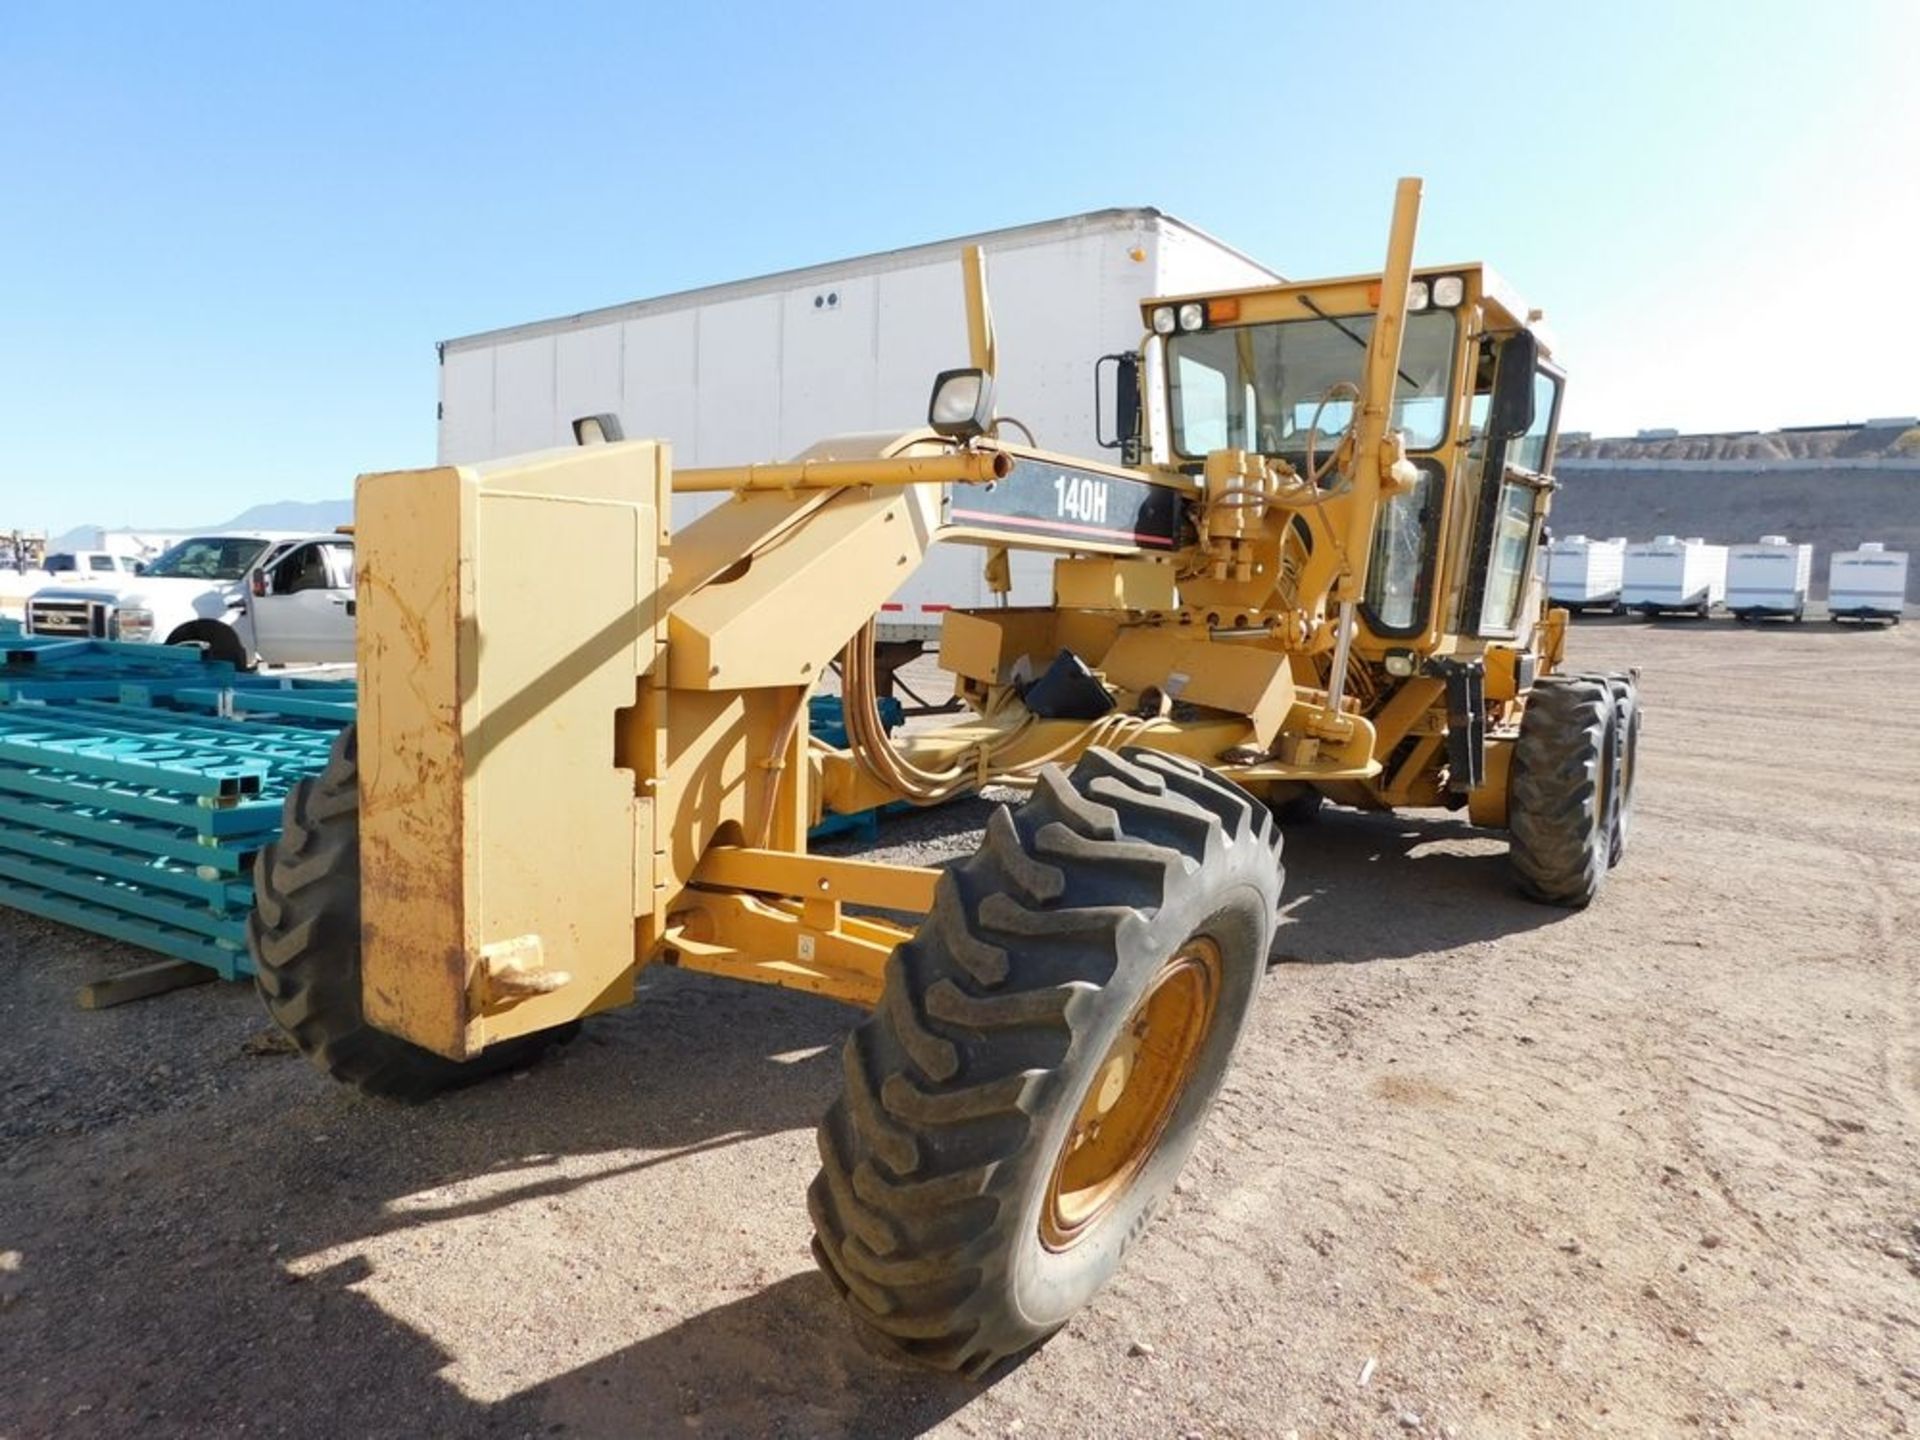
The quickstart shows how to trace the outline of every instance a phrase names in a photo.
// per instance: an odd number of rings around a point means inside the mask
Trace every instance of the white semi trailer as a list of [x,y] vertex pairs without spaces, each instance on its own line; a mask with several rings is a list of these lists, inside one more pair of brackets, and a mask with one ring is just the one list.
[[[461,463],[573,443],[573,419],[615,413],[626,436],[669,439],[677,466],[731,465],[790,458],[828,435],[909,428],[923,423],[935,374],[969,363],[960,255],[974,243],[985,251],[998,353],[998,413],[1027,427],[1038,445],[1071,453],[1097,455],[1095,365],[1101,356],[1136,350],[1142,334],[1139,303],[1148,297],[1272,283],[1281,277],[1235,249],[1156,209],[1108,210],[831,263],[448,340],[440,345],[439,459]],[[990,604],[977,546],[938,546],[880,615],[884,640],[934,639],[946,608]],[[1012,553],[1013,604],[1049,604],[1047,558]],[[676,499],[679,522],[700,512],[702,496]]]

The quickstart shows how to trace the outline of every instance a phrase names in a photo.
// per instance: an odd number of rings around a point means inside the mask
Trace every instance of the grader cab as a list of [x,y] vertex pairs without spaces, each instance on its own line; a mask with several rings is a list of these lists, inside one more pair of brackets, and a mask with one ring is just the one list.
[[[827,994],[870,1010],[845,1044],[844,1091],[820,1125],[821,1168],[808,1196],[820,1265],[866,1328],[920,1363],[977,1372],[1056,1330],[1111,1276],[1194,1145],[1265,971],[1281,892],[1279,823],[1319,805],[1464,808],[1475,824],[1508,829],[1521,888],[1552,904],[1586,904],[1626,842],[1638,711],[1631,678],[1561,673],[1565,614],[1546,611],[1536,571],[1562,381],[1529,314],[1479,265],[1412,268],[1418,182],[1402,181],[1382,274],[1150,302],[1140,351],[1122,366],[1122,465],[1056,455],[995,433],[991,328],[976,267],[968,268],[973,365],[939,377],[927,430],[825,441],[789,464],[674,472],[665,443],[620,440],[610,419],[581,421],[582,446],[480,465],[360,477],[356,495],[361,713],[325,773],[290,796],[283,836],[258,859],[251,942],[269,1011],[321,1068],[372,1093],[414,1099],[530,1060],[586,1015],[631,1001],[638,970],[658,963]],[[894,738],[879,719],[872,617],[937,539],[977,543],[1000,589],[1012,546],[1053,553],[1054,605],[950,613],[939,652],[965,708],[957,720]],[[805,836],[818,815],[902,799],[929,805],[992,785],[1028,790],[1022,805],[994,810],[977,854],[942,872],[808,854]],[[808,736],[808,698],[841,657],[849,746],[830,750]],[[676,532],[668,523],[674,493],[732,497]]]

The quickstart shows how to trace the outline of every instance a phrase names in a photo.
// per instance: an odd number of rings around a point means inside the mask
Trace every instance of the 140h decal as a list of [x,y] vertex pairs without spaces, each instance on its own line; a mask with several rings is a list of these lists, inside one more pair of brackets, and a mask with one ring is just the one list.
[[1107,522],[1109,491],[1105,481],[1093,476],[1060,475],[1055,480],[1057,516],[1085,524],[1104,526]]
[[947,494],[947,523],[956,528],[1035,540],[1045,536],[1096,548],[1169,550],[1177,547],[1182,523],[1182,497],[1171,489],[1128,477],[1105,474],[1024,456],[1016,461],[1012,474],[995,484],[950,486]]

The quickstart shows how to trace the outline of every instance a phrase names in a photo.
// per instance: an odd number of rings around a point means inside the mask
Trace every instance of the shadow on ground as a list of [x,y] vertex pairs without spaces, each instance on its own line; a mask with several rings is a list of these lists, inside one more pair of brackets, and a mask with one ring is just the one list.
[[[232,1087],[181,1108],[38,1139],[0,1160],[0,1250],[17,1254],[0,1299],[0,1351],[16,1358],[0,1391],[0,1433],[27,1435],[652,1435],[912,1435],[980,1395],[980,1386],[905,1370],[868,1352],[827,1283],[805,1265],[801,1192],[812,1169],[793,1141],[733,1158],[737,1148],[812,1126],[838,1088],[838,1046],[855,1014],[828,1001],[661,970],[646,974],[635,1006],[588,1022],[581,1039],[531,1073],[407,1108],[336,1089],[295,1059],[244,1062]],[[1285,959],[1353,962],[1462,945],[1550,923],[1562,913],[1521,902],[1509,886],[1503,844],[1449,817],[1391,817],[1335,810],[1289,834]],[[990,807],[976,802],[904,822],[966,850]],[[743,1228],[694,1229],[677,1216],[725,1214],[688,1196],[715,1182],[737,1187]],[[70,1045],[111,1044],[109,1027],[76,1023]],[[203,991],[153,1003],[226,1006]],[[612,1264],[592,1252],[612,1235],[627,1250]],[[554,1321],[556,1302],[569,1343],[530,1331]],[[598,1207],[587,1234],[577,1233],[583,1207]],[[252,1012],[232,1042],[260,1027]]]
[[1538,928],[1564,918],[1569,912],[1523,899],[1513,886],[1504,837],[1443,814],[1381,814],[1328,808],[1313,822],[1288,829],[1283,852],[1287,876],[1274,955],[1277,963],[1357,962],[1435,953]]
[[[967,1402],[979,1387],[901,1368],[866,1351],[829,1284],[801,1263],[807,1225],[800,1194],[810,1170],[758,1175],[749,1159],[710,1172],[738,1179],[738,1206],[764,1218],[749,1241],[729,1227],[700,1230],[666,1213],[704,1173],[694,1158],[814,1124],[838,1086],[838,1045],[855,1013],[826,1001],[659,971],[633,1008],[588,1022],[581,1039],[523,1078],[493,1082],[413,1108],[369,1100],[332,1086],[295,1058],[254,1063],[253,1081],[192,1109],[38,1143],[0,1159],[0,1252],[13,1252],[0,1294],[0,1352],[10,1357],[0,1395],[0,1433],[12,1435],[389,1435],[916,1434]],[[482,1334],[485,1355],[508,1354],[534,1300],[553,1306],[552,1282],[577,1260],[588,1324],[563,1326],[593,1338],[630,1318],[638,1340],[573,1367],[531,1335],[525,1371],[489,1366],[483,1380],[500,1398],[474,1399],[437,1336]],[[451,1267],[468,1280],[414,1309],[376,1299],[381,1256],[405,1255],[399,1283],[428,1285]],[[745,1292],[707,1280],[742,1253],[763,1254],[774,1275]],[[570,1234],[583,1205],[629,1208],[624,1222]],[[598,1265],[609,1232],[633,1237],[625,1264]],[[540,1273],[487,1270],[528,1251],[530,1225]],[[498,1253],[484,1246],[489,1226],[515,1226]],[[608,1274],[634,1279],[609,1305]],[[446,1320],[417,1327],[392,1311]],[[482,1314],[438,1315],[451,1302]]]

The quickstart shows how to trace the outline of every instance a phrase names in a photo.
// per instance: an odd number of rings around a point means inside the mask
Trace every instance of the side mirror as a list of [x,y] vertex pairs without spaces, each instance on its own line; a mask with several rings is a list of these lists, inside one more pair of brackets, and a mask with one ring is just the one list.
[[255,570],[250,578],[250,589],[253,596],[259,598],[266,597],[269,593],[269,587],[267,577],[263,571]]
[[[1140,412],[1139,356],[1136,351],[1101,356],[1095,363],[1095,439],[1100,448],[1122,450],[1124,463],[1136,464],[1139,452]],[[1103,404],[1106,368],[1113,366],[1114,381],[1113,430],[1110,439],[1103,420],[1105,409]]]
[[994,394],[993,379],[985,370],[968,368],[944,371],[937,376],[929,403],[928,424],[938,434],[948,439],[970,440],[986,434],[992,423]]
[[1535,378],[1538,360],[1538,341],[1531,331],[1521,330],[1503,340],[1497,366],[1487,428],[1492,438],[1504,440],[1524,435],[1535,422]]

